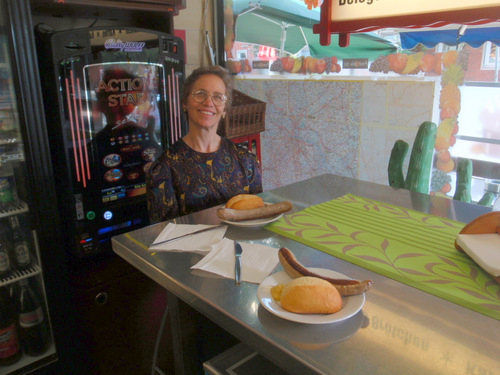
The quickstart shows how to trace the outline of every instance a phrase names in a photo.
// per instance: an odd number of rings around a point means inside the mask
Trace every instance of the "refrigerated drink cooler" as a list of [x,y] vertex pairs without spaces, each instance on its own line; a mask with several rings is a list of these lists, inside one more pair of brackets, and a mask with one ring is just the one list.
[[[160,152],[186,133],[179,99],[184,77],[184,48],[182,40],[173,36],[172,14],[124,9],[100,8],[98,24],[106,26],[67,30],[74,25],[88,26],[94,19],[94,8],[79,7],[80,13],[61,3],[23,0],[0,0],[0,209],[0,374],[82,374],[149,373],[154,345],[166,299],[165,290],[112,252],[110,242],[111,236],[148,224],[143,173]],[[138,28],[138,24],[158,27],[157,32]],[[35,20],[32,11],[34,5],[38,6]]]
[[[11,53],[13,42],[5,12],[6,2],[0,1],[0,79],[0,374],[26,374],[57,361],[56,341],[53,334],[51,318],[53,314],[46,297],[44,271],[41,259],[41,246],[44,241],[38,237],[43,231],[38,214],[41,207],[36,204],[36,193],[42,191],[33,187],[32,179],[40,170],[34,166],[33,153],[36,148],[35,142],[31,142],[25,137],[29,130],[24,127],[23,103],[15,86],[18,78],[14,72],[19,68],[13,61]],[[30,55],[20,42],[18,46],[23,52],[24,56]],[[43,157],[42,153],[38,153],[37,157]],[[45,198],[50,201],[48,193]],[[67,311],[62,306],[60,310]]]
[[145,226],[149,223],[146,200],[145,172],[162,151],[186,133],[186,126],[181,109],[180,98],[184,73],[184,48],[182,40],[169,34],[135,28],[91,28],[53,32],[43,25],[38,25],[36,32],[41,65],[43,90],[49,135],[53,143],[52,156],[57,183],[61,215],[65,218],[66,233],[71,240],[67,247],[75,257],[85,258],[110,250],[110,238],[117,234]]

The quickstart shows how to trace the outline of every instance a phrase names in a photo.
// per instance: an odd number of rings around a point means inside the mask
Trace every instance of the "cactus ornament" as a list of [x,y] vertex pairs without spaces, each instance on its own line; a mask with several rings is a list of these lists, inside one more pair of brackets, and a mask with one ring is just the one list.
[[469,159],[459,158],[456,171],[457,175],[456,188],[455,193],[453,199],[461,201],[471,203],[471,195],[472,173],[472,161]]
[[396,141],[391,153],[388,168],[389,182],[390,186],[401,188],[405,188],[410,190],[428,194],[429,190],[431,171],[434,149],[435,138],[437,130],[436,124],[427,120],[420,125],[412,148],[406,179],[404,179],[403,168],[403,162],[408,149],[408,144],[400,140]]

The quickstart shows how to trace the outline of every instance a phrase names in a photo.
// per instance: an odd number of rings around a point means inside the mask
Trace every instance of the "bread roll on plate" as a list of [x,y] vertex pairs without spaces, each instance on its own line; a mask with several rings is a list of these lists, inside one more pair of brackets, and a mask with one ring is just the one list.
[[264,206],[264,202],[262,198],[258,196],[251,194],[240,194],[231,198],[226,204],[226,208],[239,210],[259,208]]
[[331,283],[319,278],[306,276],[295,279],[284,286],[280,297],[281,307],[286,310],[294,313],[307,314],[330,314],[338,312],[342,309],[342,298],[339,292]]

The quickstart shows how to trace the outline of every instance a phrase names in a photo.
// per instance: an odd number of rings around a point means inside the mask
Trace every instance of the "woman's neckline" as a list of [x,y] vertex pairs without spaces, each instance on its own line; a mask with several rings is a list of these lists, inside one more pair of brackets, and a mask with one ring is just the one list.
[[202,151],[195,148],[195,143],[190,139],[189,134],[184,137],[180,139],[192,150],[198,153],[203,154],[212,154],[217,152],[220,148],[222,144],[222,137],[218,136],[218,141],[216,146],[214,146],[214,149],[209,151]]

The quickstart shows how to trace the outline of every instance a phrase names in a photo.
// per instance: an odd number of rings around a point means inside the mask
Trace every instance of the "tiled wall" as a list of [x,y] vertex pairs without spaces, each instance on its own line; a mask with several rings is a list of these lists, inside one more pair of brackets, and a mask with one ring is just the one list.
[[235,85],[238,90],[267,103],[266,114],[266,131],[261,134],[264,189],[271,189],[324,173],[333,173],[387,185],[387,165],[394,142],[401,138],[410,144],[410,150],[419,125],[424,121],[432,120],[435,82],[413,81],[407,82],[391,81],[281,80],[238,79]]

